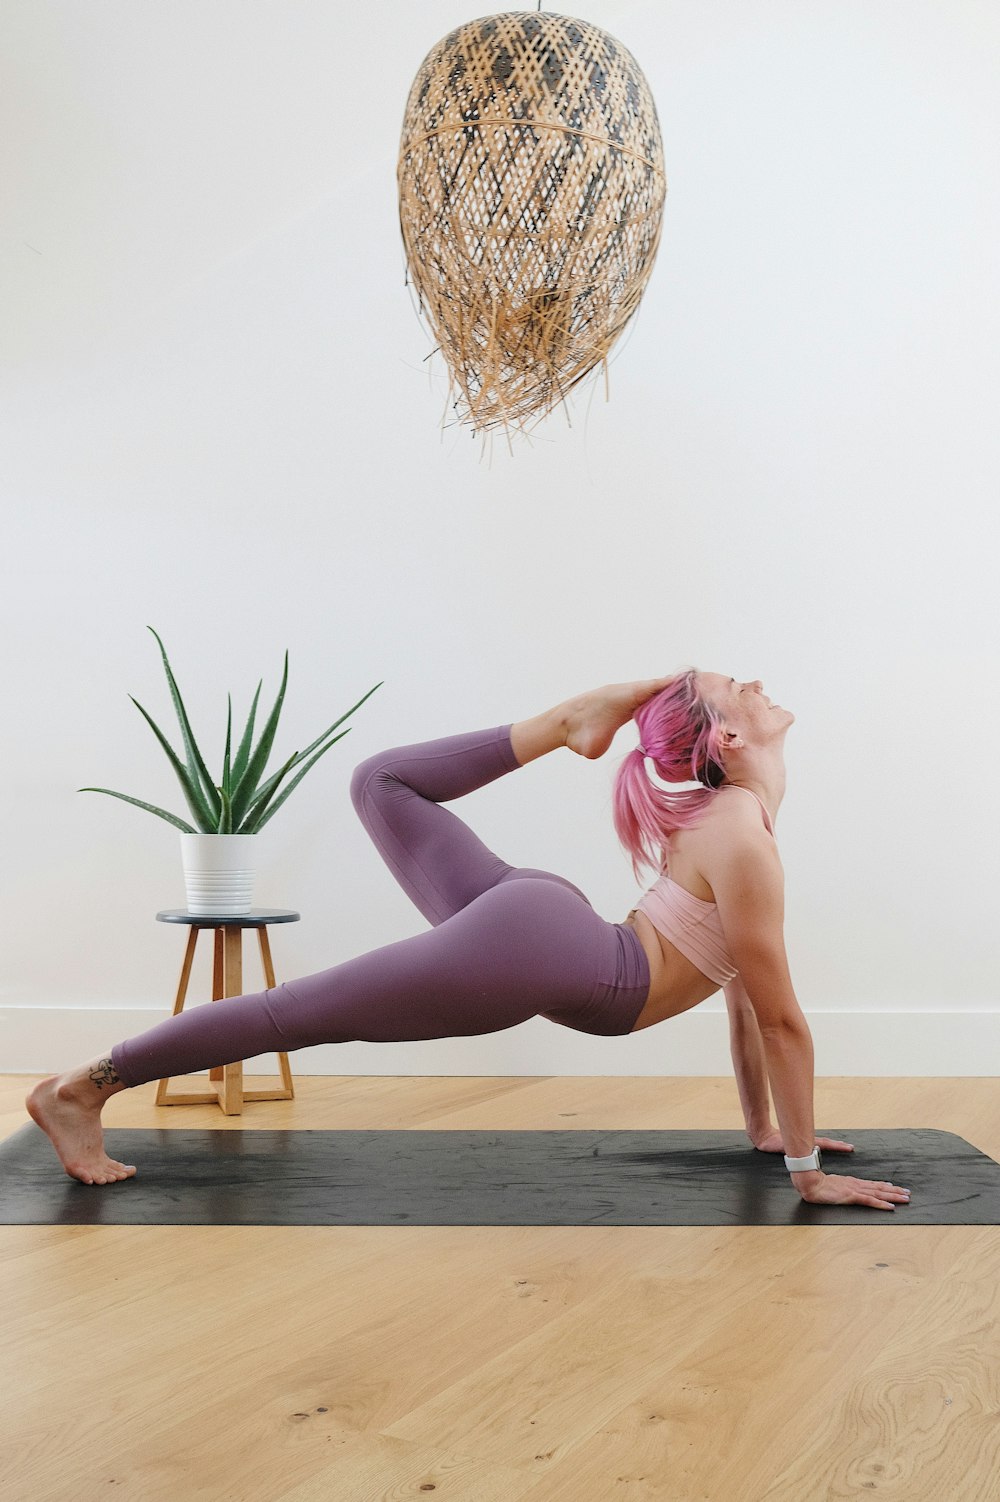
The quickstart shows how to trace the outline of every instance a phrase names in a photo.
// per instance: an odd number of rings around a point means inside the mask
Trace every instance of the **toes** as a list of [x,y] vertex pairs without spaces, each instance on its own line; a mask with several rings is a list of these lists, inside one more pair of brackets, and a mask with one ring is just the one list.
[[113,1161],[100,1170],[87,1170],[65,1169],[68,1175],[89,1186],[104,1186],[111,1183],[123,1181],[136,1174],[135,1166],[114,1163]]

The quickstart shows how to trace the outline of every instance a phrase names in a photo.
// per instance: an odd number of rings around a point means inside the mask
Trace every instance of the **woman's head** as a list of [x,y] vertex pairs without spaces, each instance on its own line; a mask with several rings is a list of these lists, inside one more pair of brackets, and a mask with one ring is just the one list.
[[702,698],[712,706],[726,724],[721,744],[728,768],[734,752],[750,749],[759,749],[781,738],[796,718],[792,713],[773,703],[765,694],[760,680],[741,682],[732,677],[713,673],[698,673],[697,678],[698,688]]
[[[687,669],[674,676],[665,688],[641,706],[634,716],[641,745],[625,758],[616,776],[613,792],[613,817],[616,831],[630,858],[637,881],[641,863],[661,869],[665,842],[675,830],[696,825],[727,775],[727,760],[750,746],[762,745],[786,730],[795,717],[766,700],[759,682],[738,684],[727,676]],[[661,780],[676,783],[700,782],[700,787],[668,792],[651,782],[644,764],[648,756]]]

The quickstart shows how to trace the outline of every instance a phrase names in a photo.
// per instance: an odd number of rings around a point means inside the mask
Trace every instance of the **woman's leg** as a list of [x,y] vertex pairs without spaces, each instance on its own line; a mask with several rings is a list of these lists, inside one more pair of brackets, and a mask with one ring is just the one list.
[[139,1036],[116,1045],[109,1057],[71,1075],[43,1082],[28,1099],[32,1116],[51,1138],[67,1171],[86,1182],[101,1183],[130,1175],[135,1170],[105,1157],[98,1122],[103,1101],[121,1089],[271,1051],[288,1051],[323,1042],[417,1040],[482,1034],[510,1028],[538,1014],[579,1030],[604,1035],[627,1034],[640,1012],[648,991],[648,962],[631,929],[606,922],[575,894],[546,876],[507,882],[490,889],[433,929],[308,977],[252,995],[221,1000],[177,1014]]
[[512,747],[509,725],[381,751],[360,764],[353,773],[350,790],[355,809],[388,868],[426,919],[435,925],[447,920],[514,868],[489,849],[462,820],[440,804],[465,795],[520,767]]
[[564,745],[591,760],[606,752],[615,734],[641,704],[669,680],[659,679],[607,687],[576,696],[534,717],[513,724],[390,749],[370,757],[356,768],[351,781],[351,799],[371,838],[394,876],[429,922],[435,925],[454,915],[476,897],[502,881],[545,874],[582,896],[578,889],[553,874],[511,865],[493,852],[453,813],[439,805],[467,794]]
[[[498,730],[478,733],[476,769],[471,762],[457,782],[453,779],[460,757],[422,770],[433,773],[432,783],[415,798],[429,808],[416,810],[412,782],[406,794],[393,787],[391,771],[375,789],[371,777],[358,772],[358,799],[378,833],[376,842],[393,870],[398,863],[405,886],[432,922],[443,923],[449,903],[459,912],[476,880],[488,880],[500,869],[496,884],[510,890],[516,878],[525,882],[535,874],[500,861],[458,820],[432,805],[435,796],[456,797],[562,745],[591,760],[601,755],[637,708],[670,680],[658,679],[605,687],[576,697],[536,717],[512,725]],[[68,1173],[84,1182],[102,1184],[133,1175],[136,1168],[110,1159],[104,1151],[99,1115],[106,1100],[139,1080],[120,1076],[115,1059],[127,1045],[87,1064],[40,1082],[26,1099],[30,1116],[48,1133]],[[631,1012],[634,990],[639,1014],[648,984],[648,965],[632,930],[602,922],[576,895],[559,928],[546,933],[543,949],[552,955],[573,938],[569,912],[590,925],[590,934],[603,933],[604,970],[613,962],[618,981],[602,982],[587,1003],[581,1005],[579,993],[534,1005],[521,1015],[509,1011],[509,996],[502,1010],[491,1013],[489,1026],[462,1027],[462,1015],[449,1014],[447,1025],[458,1033],[500,1030],[538,1012],[587,1031],[628,1031],[630,1027],[605,1026],[607,1007],[603,994],[620,997],[626,1013]],[[168,1028],[168,1049],[207,1048],[209,1056],[195,1068],[213,1066],[277,1047],[286,1048],[324,1039],[305,1036],[298,1044],[272,1043],[274,1020],[266,992],[254,997],[231,998],[172,1018],[131,1043],[137,1045]],[[313,1014],[326,978],[343,967],[294,983],[304,995],[306,1017]],[[462,972],[466,1008],[473,992],[482,1001],[489,1001],[489,987],[480,987],[482,973],[476,965]],[[525,994],[538,1001],[535,977],[521,975],[517,1003],[523,1008]],[[450,882],[441,867],[457,857],[463,872],[458,883]],[[254,1031],[246,1002],[259,1002],[256,1026],[260,1041],[256,1049],[248,1039]],[[546,872],[545,879],[550,892],[559,892],[572,885]],[[162,1059],[148,1079],[181,1072]],[[443,1036],[440,1032],[405,1031],[392,1036],[407,1038]],[[508,957],[516,946],[505,930],[499,953]],[[401,826],[391,815],[392,807],[405,810]],[[227,1037],[221,1039],[216,1026],[225,1020]],[[200,1038],[195,1044],[186,1034],[193,1026]],[[405,999],[395,1007],[397,1018],[405,1013]],[[441,864],[435,858],[434,844],[440,846]],[[433,937],[426,933],[403,945]],[[420,1029],[427,1025],[426,1014],[419,1018]],[[418,745],[401,752],[422,752]],[[432,814],[446,816],[430,824]],[[536,916],[545,903],[535,903]],[[419,1023],[411,1009],[411,1025]],[[371,1031],[372,1038],[389,1036]]]

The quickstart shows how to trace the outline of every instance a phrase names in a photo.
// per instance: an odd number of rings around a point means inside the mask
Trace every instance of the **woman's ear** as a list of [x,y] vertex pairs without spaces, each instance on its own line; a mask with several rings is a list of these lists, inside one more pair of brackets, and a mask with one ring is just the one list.
[[720,743],[723,750],[726,751],[745,748],[745,743],[741,736],[736,732],[727,730],[723,730],[720,735]]

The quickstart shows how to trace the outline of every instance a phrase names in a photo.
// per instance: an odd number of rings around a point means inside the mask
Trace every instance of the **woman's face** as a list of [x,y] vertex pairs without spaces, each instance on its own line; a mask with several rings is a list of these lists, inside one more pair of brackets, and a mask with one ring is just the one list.
[[741,681],[717,673],[699,673],[697,679],[698,692],[721,714],[727,728],[737,732],[749,741],[767,740],[777,731],[787,729],[795,717],[791,712],[774,703],[765,695],[761,680]]

